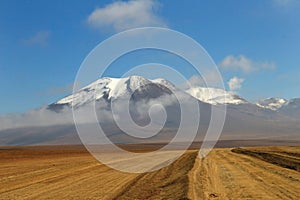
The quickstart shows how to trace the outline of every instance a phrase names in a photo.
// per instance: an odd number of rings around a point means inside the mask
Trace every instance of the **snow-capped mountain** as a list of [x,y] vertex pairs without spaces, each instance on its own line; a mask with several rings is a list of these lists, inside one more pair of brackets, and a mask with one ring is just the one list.
[[139,76],[131,76],[124,78],[102,78],[96,81],[81,89],[77,92],[62,99],[51,105],[53,106],[72,105],[76,107],[80,106],[93,101],[103,99],[107,101],[110,101],[114,99],[118,99],[127,97],[132,94],[132,98],[136,100],[143,98],[156,98],[162,95],[167,94],[172,94],[171,90],[176,90],[176,87],[171,83],[166,80],[162,79],[149,80],[143,77]]
[[77,92],[62,99],[50,105],[49,108],[53,110],[58,110],[65,105],[79,107],[95,100],[104,100],[108,102],[115,99],[121,99],[132,94],[131,98],[134,100],[156,98],[167,94],[171,94],[175,91],[179,91],[183,92],[187,95],[200,101],[206,103],[213,105],[226,104],[234,106],[251,105],[253,107],[276,111],[282,110],[283,113],[291,110],[297,105],[299,99],[290,100],[290,101],[280,98],[271,98],[265,99],[253,104],[232,92],[217,88],[194,87],[183,91],[178,88],[167,80],[161,78],[153,80],[150,80],[140,76],[129,76],[131,77],[119,78],[101,78],[81,89]]
[[300,98],[294,98],[296,99],[292,99],[288,101],[279,109],[278,108],[278,112],[280,112],[282,114],[296,118],[300,119]]
[[[131,76],[124,78],[102,78],[92,83],[78,91],[78,92],[68,96],[60,100],[55,103],[50,105],[50,107],[56,107],[66,105],[73,105],[77,107],[93,101],[103,99],[107,101],[110,101],[114,99],[119,99],[125,97],[127,97],[132,94],[134,99],[141,98],[156,98],[162,95],[166,94],[170,94],[174,91],[181,91],[174,85],[166,80],[161,78],[153,80],[150,80],[140,76]],[[187,90],[184,92],[193,97],[203,102],[214,105],[221,104],[234,104],[236,105],[248,103],[247,101],[235,94],[221,89],[213,88],[195,87]]]
[[195,87],[187,90],[186,91],[186,92],[199,100],[213,105],[222,104],[235,104],[235,105],[239,104],[243,104],[248,103],[247,101],[235,94],[231,92],[226,91],[222,89],[214,88]]
[[295,99],[291,99],[287,101],[286,102],[282,107],[283,108],[290,107],[292,109],[299,109],[300,107],[300,98],[293,98]]
[[286,99],[278,98],[266,98],[268,99],[264,99],[257,102],[256,105],[260,107],[265,108],[276,111],[277,110],[279,109],[288,102]]
[[[58,142],[69,143],[73,141],[80,143],[76,130],[73,123],[71,105],[74,105],[84,112],[85,105],[96,100],[99,104],[96,114],[103,129],[111,140],[117,143],[140,143],[170,141],[174,136],[180,125],[181,115],[181,105],[170,96],[159,97],[170,94],[174,92],[184,100],[183,105],[193,113],[194,107],[189,108],[185,105],[198,105],[201,113],[200,118],[197,140],[202,141],[210,123],[212,107],[216,107],[215,111],[225,113],[219,109],[218,104],[227,104],[226,117],[224,128],[221,135],[226,139],[249,138],[270,138],[277,137],[281,135],[288,136],[292,136],[300,141],[298,136],[294,133],[299,133],[300,123],[300,99],[294,99],[287,101],[283,99],[274,98],[263,100],[256,104],[249,102],[242,98],[230,92],[225,91],[221,89],[195,87],[185,91],[181,90],[165,79],[159,79],[151,80],[138,76],[132,76],[124,78],[102,78],[88,85],[77,92],[62,99],[52,104],[45,108],[38,109],[25,115],[20,116],[20,119],[29,118],[27,123],[19,125],[18,128],[7,128],[7,130],[0,131],[0,145],[25,145],[57,143]],[[117,106],[116,109],[118,117],[127,123],[127,118],[122,116],[124,107],[122,103],[122,98],[128,98],[128,94],[133,102],[129,108],[132,120],[137,124],[144,127],[150,123],[149,108],[160,100],[164,106],[167,116],[165,125],[162,131],[150,140],[142,140],[128,136],[117,125],[113,117],[109,106],[111,102],[115,102]],[[154,115],[159,116],[159,111],[152,110]],[[154,123],[157,125],[159,121],[154,117]],[[193,121],[195,118],[191,118],[186,121]],[[147,100],[157,98],[157,100],[149,101]],[[7,118],[3,121],[7,124]],[[44,123],[38,123],[40,119]],[[60,124],[54,124],[57,120]]]

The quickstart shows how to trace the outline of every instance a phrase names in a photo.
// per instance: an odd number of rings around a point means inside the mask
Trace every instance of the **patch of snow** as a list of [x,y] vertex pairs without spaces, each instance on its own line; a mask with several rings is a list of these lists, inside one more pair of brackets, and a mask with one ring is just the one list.
[[247,101],[238,96],[231,92],[226,91],[222,89],[215,88],[195,87],[187,90],[186,91],[187,93],[200,100],[201,101],[211,104],[215,105],[220,104],[242,104],[247,103]]
[[257,105],[257,106],[268,109],[273,110],[275,111],[279,109],[288,102],[287,100],[280,98],[269,98],[261,100],[255,104]]

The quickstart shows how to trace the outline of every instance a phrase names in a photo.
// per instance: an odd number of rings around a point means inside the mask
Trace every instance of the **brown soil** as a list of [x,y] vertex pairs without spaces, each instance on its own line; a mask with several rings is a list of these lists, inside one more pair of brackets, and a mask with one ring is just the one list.
[[188,173],[193,167],[197,152],[193,151],[189,151],[172,164],[160,170],[154,172],[142,174],[134,174],[119,172],[99,163],[83,148],[79,146],[67,147],[43,147],[1,148],[0,153],[0,199],[133,199],[164,199],[170,197],[177,199],[183,198],[187,196],[188,188]]
[[142,174],[133,174],[120,172],[107,167],[96,160],[81,146],[46,146],[42,147],[0,147],[0,199],[300,199],[300,173],[292,166],[300,160],[300,147],[251,147],[232,150],[228,148],[214,149],[206,158],[198,159],[196,151],[191,150],[187,152],[171,165],[154,172]]
[[[231,149],[214,149],[208,156],[201,160],[197,159],[196,163],[193,169],[190,173],[190,186],[189,197],[192,199],[300,199],[300,173],[294,170],[283,167],[275,163],[275,160],[271,163],[252,155],[232,152]],[[282,147],[280,148],[276,148],[278,153],[282,152],[297,153],[300,149],[299,147]],[[262,151],[271,151],[274,147],[263,147],[258,148],[247,148],[248,151],[255,151],[255,149]]]

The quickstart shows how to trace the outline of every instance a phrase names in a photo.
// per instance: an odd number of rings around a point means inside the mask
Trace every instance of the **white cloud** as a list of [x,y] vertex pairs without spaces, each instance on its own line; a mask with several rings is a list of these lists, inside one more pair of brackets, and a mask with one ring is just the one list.
[[235,75],[233,78],[232,78],[228,81],[228,85],[230,90],[233,91],[240,89],[242,86],[243,81],[244,83],[244,79],[236,77]]
[[[58,112],[49,110],[47,106],[39,109],[31,110],[21,114],[12,114],[0,115],[0,131],[8,129],[31,127],[38,127],[60,125],[67,125],[74,124],[73,113],[71,107],[65,107]],[[90,111],[95,109],[99,122],[106,123],[110,123],[116,119],[122,119],[124,123],[129,123],[127,119],[132,120],[124,116],[128,115],[127,111],[125,108],[129,106],[128,102],[123,99],[116,99],[113,106],[114,112],[111,111],[111,106],[106,100],[102,99],[103,100],[98,100],[96,104],[93,102],[88,103],[83,106],[76,109],[76,112],[80,113],[81,117],[76,119],[76,122],[80,124],[87,124],[95,122],[93,116]],[[177,90],[176,95],[164,95],[158,98],[148,101],[137,101],[130,110],[134,119],[139,120],[139,117],[143,119],[149,116],[149,110],[154,105],[160,105],[163,107],[167,107],[173,105],[177,105],[177,101],[183,102],[185,109],[193,110],[193,106],[196,104],[195,99],[183,92]],[[151,110],[151,117],[157,121],[162,116],[162,109]],[[179,115],[170,115],[169,117],[177,118]],[[161,120],[156,123],[161,123]],[[175,112],[172,108],[171,110]]]
[[51,34],[50,31],[40,31],[36,33],[36,34],[29,38],[24,40],[24,43],[28,45],[47,45],[50,35]]
[[160,26],[165,27],[166,25],[162,18],[158,17],[155,12],[160,5],[157,1],[153,0],[132,0],[127,2],[119,1],[109,4],[102,8],[98,8],[93,11],[89,16],[87,20],[88,24],[95,28],[102,29],[108,29],[106,28],[112,29],[118,32],[128,29],[133,28],[148,26]]
[[236,57],[232,55],[227,55],[220,64],[221,67],[228,70],[233,70],[237,71],[240,70],[245,73],[250,73],[256,71],[265,69],[270,70],[274,70],[276,67],[275,63],[266,61],[254,61],[250,59],[243,55],[236,56]]

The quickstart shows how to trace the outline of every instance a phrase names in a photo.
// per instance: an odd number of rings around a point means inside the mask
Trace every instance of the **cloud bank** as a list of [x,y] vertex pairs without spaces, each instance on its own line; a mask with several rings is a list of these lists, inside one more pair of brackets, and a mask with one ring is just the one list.
[[100,30],[105,29],[111,29],[118,32],[128,29],[140,27],[151,26],[155,26],[166,27],[166,24],[163,19],[158,16],[156,12],[160,5],[157,1],[153,0],[132,0],[127,2],[119,1],[109,4],[102,8],[97,8],[88,16],[87,23],[91,26]]
[[232,55],[227,55],[229,56],[226,56],[220,64],[220,65],[223,69],[237,71],[241,71],[246,74],[257,71],[262,70],[274,70],[276,67],[275,63],[266,61],[254,61],[250,59],[243,55],[236,56]]
[[[94,107],[93,101],[81,107],[77,108],[77,112],[81,113],[82,118],[76,121],[80,124],[87,124],[96,122],[91,114],[91,110],[96,111],[98,122],[107,123],[117,120],[127,121],[129,117],[132,117],[133,121],[144,124],[145,120],[149,122],[149,113],[153,119],[160,119],[162,114],[162,109],[172,106],[177,106],[177,100],[178,98],[187,105],[191,105],[191,101],[193,101],[190,96],[180,91],[176,96],[172,95],[164,95],[158,98],[145,101],[141,100],[129,105],[127,100],[117,100],[114,104],[114,111],[112,114],[110,103],[104,100],[98,100]],[[57,111],[52,110],[47,107],[33,110],[20,114],[8,114],[0,116],[0,131],[9,129],[29,127],[41,127],[74,124],[73,113],[71,107],[65,105],[61,110]],[[168,119],[179,116],[178,114],[168,115]],[[131,116],[127,117],[127,112],[125,108],[129,108]],[[156,105],[160,105],[158,110]]]

